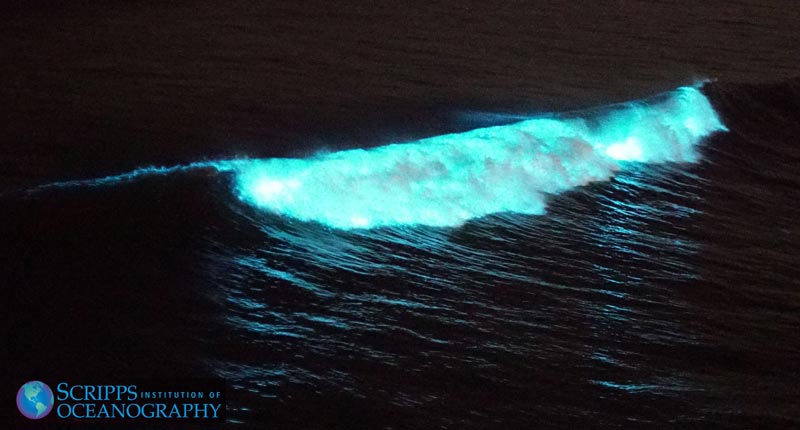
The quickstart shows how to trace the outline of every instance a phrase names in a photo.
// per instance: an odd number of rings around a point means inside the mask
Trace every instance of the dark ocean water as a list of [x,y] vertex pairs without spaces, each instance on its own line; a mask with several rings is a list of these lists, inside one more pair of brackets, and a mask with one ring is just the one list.
[[[617,2],[565,5],[554,2],[492,4],[435,2],[400,8],[393,3],[267,4],[237,2],[223,7],[205,2],[166,5],[148,2],[10,7],[0,31],[7,52],[0,70],[3,111],[0,158],[0,282],[7,290],[2,300],[4,369],[15,387],[30,379],[216,376],[229,381],[228,428],[791,428],[800,426],[800,146],[800,23],[793,2],[709,2],[689,8],[666,2]],[[728,130],[701,141],[696,162],[627,163],[615,176],[548,196],[544,215],[498,213],[449,227],[401,226],[344,230],[257,208],[236,197],[236,175],[210,167],[30,190],[42,184],[116,174],[147,165],[168,166],[233,158],[307,157],[348,148],[369,148],[542,115],[638,99],[711,78],[702,90]],[[573,116],[592,119],[597,111],[578,110]]]

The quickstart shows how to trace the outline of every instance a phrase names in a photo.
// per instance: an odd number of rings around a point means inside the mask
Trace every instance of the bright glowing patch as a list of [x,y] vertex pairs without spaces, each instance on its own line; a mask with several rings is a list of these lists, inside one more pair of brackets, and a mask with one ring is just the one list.
[[683,122],[685,128],[692,132],[697,132],[699,128],[699,126],[697,122],[694,118],[690,117]]
[[270,180],[268,179],[264,179],[257,184],[254,191],[260,201],[267,201],[271,200],[284,189],[282,182]]
[[497,212],[540,214],[544,211],[546,194],[558,193],[595,181],[606,180],[623,166],[618,161],[659,162],[694,162],[698,157],[695,146],[703,137],[724,128],[705,96],[697,88],[685,87],[649,100],[614,106],[585,117],[534,118],[508,125],[491,127],[365,150],[358,149],[339,152],[308,159],[279,159],[253,160],[236,167],[238,193],[241,199],[263,209],[302,220],[320,222],[329,226],[343,229],[418,224],[437,226],[454,226],[474,218]]
[[355,227],[365,227],[369,225],[371,221],[367,218],[360,216],[353,216],[351,219],[351,224]]
[[642,156],[642,152],[639,141],[636,137],[629,137],[625,142],[619,143],[613,143],[606,148],[606,154],[616,160],[627,161],[640,161]]

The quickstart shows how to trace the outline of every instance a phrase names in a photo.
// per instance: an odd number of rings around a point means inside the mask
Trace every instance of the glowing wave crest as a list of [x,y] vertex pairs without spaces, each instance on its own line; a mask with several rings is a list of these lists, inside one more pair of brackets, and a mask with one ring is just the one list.
[[704,137],[716,131],[726,130],[708,100],[696,87],[683,87],[653,99],[614,106],[585,118],[570,116],[531,119],[511,124],[434,137],[403,144],[396,144],[365,150],[348,150],[308,159],[278,159],[250,160],[235,167],[238,197],[257,207],[305,221],[316,221],[332,227],[347,229],[400,225],[457,226],[468,220],[498,212],[543,214],[546,196],[596,181],[607,180],[627,162],[694,162],[699,158],[695,146]]
[[705,137],[717,131],[726,130],[706,97],[696,87],[682,87],[651,99],[617,105],[588,113],[527,119],[516,123],[429,138],[409,143],[389,145],[366,150],[355,149],[304,159],[242,159],[205,161],[169,167],[145,167],[123,174],[94,179],[66,181],[42,185],[30,191],[61,187],[110,185],[142,178],[205,169],[234,173],[238,199],[259,208],[305,221],[316,221],[332,227],[344,229],[403,225],[457,226],[470,219],[501,212],[544,214],[546,196],[596,181],[607,180],[629,162],[659,163],[664,162],[694,162],[699,158],[695,146]]

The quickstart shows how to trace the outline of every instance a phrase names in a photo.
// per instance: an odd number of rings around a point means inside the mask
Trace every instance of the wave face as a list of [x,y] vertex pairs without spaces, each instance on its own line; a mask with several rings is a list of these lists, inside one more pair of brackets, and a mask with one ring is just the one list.
[[545,210],[545,194],[555,194],[593,182],[607,180],[628,163],[697,162],[696,144],[709,134],[726,129],[705,96],[696,87],[682,87],[651,99],[617,105],[583,116],[567,115],[529,119],[517,123],[428,138],[410,143],[389,145],[366,150],[348,150],[308,159],[271,159],[246,161],[236,166],[237,192],[241,200],[260,208],[305,221],[316,221],[332,227],[344,229],[402,225],[457,226],[468,220],[499,212],[542,214]]
[[589,111],[533,118],[513,123],[423,139],[415,142],[342,151],[305,159],[228,159],[203,161],[168,167],[148,166],[117,175],[44,184],[31,190],[79,186],[104,186],[154,176],[161,176],[207,169],[235,174],[235,193],[240,200],[266,211],[304,221],[310,221],[341,229],[412,225],[443,227],[460,225],[469,220],[501,212],[537,215],[545,212],[547,194],[556,194],[594,182],[607,180],[620,170],[634,163],[694,162],[700,158],[696,146],[711,133],[726,130],[710,102],[698,87],[682,87],[649,99],[619,104]]

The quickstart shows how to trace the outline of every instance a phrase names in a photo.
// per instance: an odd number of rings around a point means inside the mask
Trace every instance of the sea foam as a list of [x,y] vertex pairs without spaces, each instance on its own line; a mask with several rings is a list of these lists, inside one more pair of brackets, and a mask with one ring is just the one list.
[[283,158],[214,160],[167,167],[143,167],[130,172],[99,178],[57,182],[37,187],[29,191],[72,186],[101,186],[201,169],[210,169],[234,174],[234,192],[240,200],[262,210],[304,221],[318,222],[331,227],[345,229],[406,225],[457,226],[471,219],[502,212],[544,214],[547,196],[606,179],[633,163],[696,162],[699,157],[697,144],[714,132],[726,130],[709,101],[697,87],[682,87],[646,100],[630,102],[587,111],[535,117],[514,123],[367,149],[353,149],[302,159]]
[[241,200],[259,208],[305,221],[316,221],[332,227],[344,229],[404,225],[457,226],[468,220],[499,212],[544,214],[547,195],[558,193],[593,182],[607,180],[630,163],[694,162],[698,160],[697,144],[705,137],[725,128],[707,98],[695,87],[682,87],[648,100],[625,103],[588,112],[527,119],[519,122],[369,149],[353,149],[305,159],[275,159],[250,160],[235,167],[237,195]]

